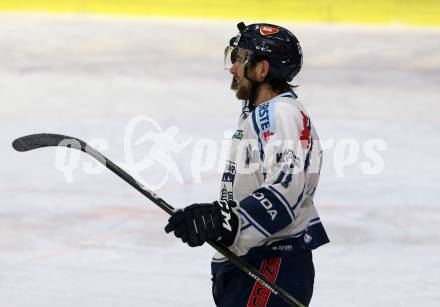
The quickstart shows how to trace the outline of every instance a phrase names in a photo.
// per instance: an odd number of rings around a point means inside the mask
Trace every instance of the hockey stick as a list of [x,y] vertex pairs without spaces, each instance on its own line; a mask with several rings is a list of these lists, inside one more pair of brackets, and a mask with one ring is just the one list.
[[[42,133],[24,136],[13,141],[12,145],[15,150],[22,152],[44,147],[55,146],[62,146],[79,150],[88,154],[94,158],[121,178],[166,212],[171,215],[177,210],[153,192],[146,189],[142,184],[137,181],[130,175],[114,163],[99,152],[80,139],[63,135]],[[273,294],[284,300],[289,306],[298,307],[306,307],[301,303],[284,290],[265,278],[261,273],[250,265],[244,260],[235,254],[223,245],[217,242],[206,242],[227,258],[241,270],[268,289]]]

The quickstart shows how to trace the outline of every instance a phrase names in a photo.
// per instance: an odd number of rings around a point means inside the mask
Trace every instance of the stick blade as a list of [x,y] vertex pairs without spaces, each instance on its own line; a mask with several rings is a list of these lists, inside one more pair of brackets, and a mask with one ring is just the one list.
[[16,151],[23,152],[43,147],[56,146],[66,146],[59,144],[64,141],[69,140],[74,140],[80,143],[84,143],[83,142],[73,137],[57,134],[45,133],[36,134],[28,135],[18,138],[12,142],[12,146]]

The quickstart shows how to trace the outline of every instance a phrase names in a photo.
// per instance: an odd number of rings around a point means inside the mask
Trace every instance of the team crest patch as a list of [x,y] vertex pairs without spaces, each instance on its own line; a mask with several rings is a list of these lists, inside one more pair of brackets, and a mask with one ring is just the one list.
[[264,35],[268,35],[275,34],[279,32],[279,29],[274,27],[266,26],[261,26],[260,29],[260,34]]
[[234,133],[233,138],[236,139],[242,140],[244,135],[243,132],[243,130],[238,130]]

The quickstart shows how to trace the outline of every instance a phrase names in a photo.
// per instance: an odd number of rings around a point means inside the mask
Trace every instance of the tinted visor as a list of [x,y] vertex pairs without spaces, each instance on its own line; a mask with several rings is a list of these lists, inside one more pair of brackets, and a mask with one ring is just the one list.
[[253,53],[252,51],[242,48],[232,46],[228,46],[225,48],[224,57],[224,65],[225,69],[229,69],[236,63],[242,64],[246,64],[251,60]]

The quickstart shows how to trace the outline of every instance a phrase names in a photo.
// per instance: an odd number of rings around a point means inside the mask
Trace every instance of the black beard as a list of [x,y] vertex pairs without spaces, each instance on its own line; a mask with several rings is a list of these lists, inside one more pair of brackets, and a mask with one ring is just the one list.
[[230,89],[236,91],[236,97],[240,100],[249,100],[251,95],[251,88],[246,87],[242,86],[238,87],[237,82],[235,77],[233,77],[231,82]]
[[236,93],[236,97],[241,100],[249,100],[251,95],[251,89],[246,87],[241,86],[237,91]]

